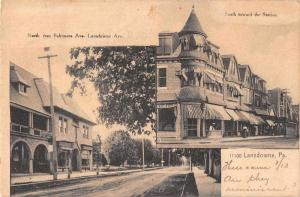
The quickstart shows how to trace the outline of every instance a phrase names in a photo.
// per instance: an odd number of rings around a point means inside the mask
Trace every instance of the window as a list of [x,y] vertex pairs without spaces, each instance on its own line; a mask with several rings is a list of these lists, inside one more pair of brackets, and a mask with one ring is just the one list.
[[188,136],[197,136],[197,119],[193,119],[195,118],[191,119],[187,119],[187,132]]
[[256,107],[260,107],[261,105],[261,97],[257,95],[255,95],[255,105]]
[[20,83],[19,82],[18,88],[19,86],[19,91],[20,93],[25,94],[27,93],[27,88],[24,84]]
[[166,68],[159,68],[158,85],[160,87],[166,87]]
[[33,128],[39,130],[47,131],[48,121],[48,119],[46,117],[35,114],[33,114]]
[[29,116],[30,116],[29,112],[21,109],[17,108],[11,106],[10,109],[11,123],[11,127],[12,131],[18,132],[29,133],[29,129],[30,125]]
[[158,130],[161,131],[175,131],[175,123],[176,119],[174,110],[176,110],[173,108],[164,108],[162,109],[158,109]]
[[171,37],[162,37],[160,38],[159,39],[159,50],[161,51],[159,51],[161,55],[169,55],[171,54],[171,50],[172,42]]
[[189,50],[190,46],[189,48],[189,42],[188,38],[184,37],[185,38],[181,39],[181,47],[183,51],[188,50]]
[[89,138],[89,127],[84,125],[83,126],[83,138]]
[[63,124],[64,133],[67,133],[68,131],[68,124],[67,119],[64,119]]
[[61,134],[63,131],[63,118],[61,117],[59,117],[59,130]]

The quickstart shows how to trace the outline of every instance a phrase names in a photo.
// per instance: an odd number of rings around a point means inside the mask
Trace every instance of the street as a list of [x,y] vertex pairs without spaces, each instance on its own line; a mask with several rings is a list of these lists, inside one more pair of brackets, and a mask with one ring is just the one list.
[[[186,167],[170,167],[156,170],[141,172],[134,173],[126,175],[101,178],[80,183],[66,186],[53,188],[45,190],[27,192],[13,195],[13,196],[17,197],[21,197],[30,196],[30,197],[45,196],[57,197],[62,196],[66,197],[83,196],[91,197],[94,196],[120,196],[124,197],[129,196],[148,196],[142,194],[148,190],[150,190],[164,181],[170,177],[182,175],[184,181],[185,174],[189,174],[189,169]],[[182,190],[180,185],[177,189]],[[180,193],[177,194],[180,196]]]

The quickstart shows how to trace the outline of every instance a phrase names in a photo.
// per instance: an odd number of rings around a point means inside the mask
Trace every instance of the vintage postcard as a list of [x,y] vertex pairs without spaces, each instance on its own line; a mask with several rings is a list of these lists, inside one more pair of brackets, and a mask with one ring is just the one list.
[[64,1],[2,0],[1,4],[0,129],[0,197],[51,196],[63,197],[84,196],[113,196],[222,197],[300,197],[299,176],[300,172],[299,161],[300,46],[300,2],[296,0],[243,1],[237,0],[158,0],[142,1],[82,0]]

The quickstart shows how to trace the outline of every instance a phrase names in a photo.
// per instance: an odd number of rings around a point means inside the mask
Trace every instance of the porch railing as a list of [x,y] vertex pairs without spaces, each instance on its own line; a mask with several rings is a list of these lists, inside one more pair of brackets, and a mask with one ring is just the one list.
[[34,129],[29,127],[29,126],[19,124],[15,123],[11,123],[11,131],[15,132],[24,133],[32,135],[41,137],[45,138],[49,138],[51,137],[51,133],[45,130],[38,129],[34,128]]
[[25,133],[29,134],[30,129],[29,126],[21,125],[22,124],[11,123],[11,131],[23,133]]

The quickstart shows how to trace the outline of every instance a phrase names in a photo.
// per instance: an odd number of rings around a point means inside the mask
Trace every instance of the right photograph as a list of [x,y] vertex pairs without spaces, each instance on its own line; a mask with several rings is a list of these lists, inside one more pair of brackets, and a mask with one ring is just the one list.
[[[157,69],[157,134],[157,147],[162,148],[237,148],[245,147],[250,148],[299,148],[299,105],[293,96],[297,93],[297,86],[293,89],[285,86],[290,77],[288,73],[297,71],[296,65],[290,65],[285,73],[281,73],[282,66],[286,63],[284,58],[278,63],[276,55],[287,50],[287,45],[276,44],[281,40],[278,29],[281,35],[285,30],[276,26],[268,26],[268,33],[262,34],[267,28],[263,25],[243,25],[227,23],[221,24],[210,19],[209,11],[203,13],[199,8],[193,5],[187,12],[186,22],[181,24],[181,28],[178,32],[166,31],[159,33],[159,44],[156,57]],[[266,64],[268,58],[273,56],[274,60],[271,64]],[[213,33],[213,40],[208,36]],[[247,30],[248,34],[241,35]],[[226,46],[222,49],[222,42]],[[168,24],[172,23],[170,17]],[[218,39],[220,43],[214,41]]]

